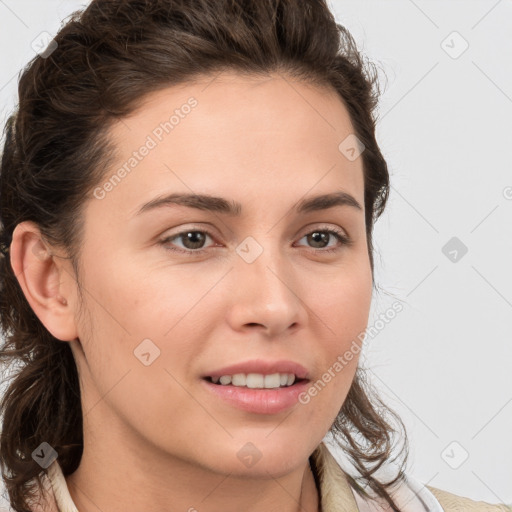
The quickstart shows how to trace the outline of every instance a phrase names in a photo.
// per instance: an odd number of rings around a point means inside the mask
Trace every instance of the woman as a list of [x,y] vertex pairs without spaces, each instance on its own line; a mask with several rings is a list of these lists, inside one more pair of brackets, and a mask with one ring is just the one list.
[[[2,270],[1,324],[6,341],[1,354],[5,361],[22,361],[2,401],[3,422],[0,449],[3,476],[13,511],[223,510],[331,512],[341,510],[507,510],[506,506],[479,503],[421,484],[406,474],[407,440],[402,422],[368,387],[358,362],[374,286],[372,226],[385,207],[389,186],[388,168],[375,139],[376,73],[359,54],[349,33],[337,24],[324,1],[96,0],[66,23],[47,50],[31,62],[19,81],[19,111],[8,120],[1,170]],[[403,433],[402,463],[388,480],[377,475],[390,462],[395,435]],[[354,468],[343,470],[322,441],[331,432]]]

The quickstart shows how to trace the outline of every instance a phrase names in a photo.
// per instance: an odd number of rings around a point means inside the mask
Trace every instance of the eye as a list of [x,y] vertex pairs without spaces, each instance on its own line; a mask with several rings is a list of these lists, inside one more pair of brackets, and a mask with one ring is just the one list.
[[[170,237],[165,238],[161,242],[165,247],[166,249],[191,255],[206,252],[206,249],[203,249],[204,244],[207,237],[212,238],[212,235],[207,231],[190,229],[176,234]],[[177,239],[180,240],[185,244],[183,249],[176,248],[167,244]]]
[[[331,228],[327,229],[317,229],[306,234],[302,239],[306,238],[308,242],[313,244],[313,249],[318,249],[317,252],[326,253],[330,253],[338,251],[344,246],[348,246],[352,244],[352,240],[340,230]],[[326,249],[324,247],[328,246],[329,241],[333,239],[333,238],[339,242],[333,247]]]
[[[164,239],[159,242],[168,250],[185,254],[191,256],[206,253],[209,248],[204,248],[206,239],[209,238],[213,239],[213,235],[208,231],[196,229],[188,229],[180,232]],[[354,242],[345,234],[340,230],[330,228],[328,229],[318,229],[311,231],[302,237],[300,240],[306,238],[308,242],[314,244],[311,248],[314,252],[325,253],[332,253],[341,250],[343,246],[349,246]],[[325,248],[333,238],[339,242],[333,247]],[[182,241],[182,248],[176,247],[176,240]]]

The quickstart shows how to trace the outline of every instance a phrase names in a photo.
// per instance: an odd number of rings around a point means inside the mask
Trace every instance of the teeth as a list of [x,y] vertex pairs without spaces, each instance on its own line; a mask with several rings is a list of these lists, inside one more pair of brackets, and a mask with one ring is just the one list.
[[266,375],[255,373],[246,374],[240,373],[239,374],[229,375],[224,375],[220,377],[212,377],[212,381],[216,384],[220,382],[221,385],[232,385],[236,387],[261,388],[267,388],[267,389],[290,386],[295,382],[295,375],[292,373],[288,374],[284,373],[275,373],[270,375]]
[[243,374],[234,374],[231,378],[231,384],[235,386],[246,386],[246,376]]

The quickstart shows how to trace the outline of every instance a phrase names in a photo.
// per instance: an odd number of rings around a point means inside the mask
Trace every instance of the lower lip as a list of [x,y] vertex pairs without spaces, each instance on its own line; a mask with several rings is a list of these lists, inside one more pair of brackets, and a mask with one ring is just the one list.
[[285,410],[291,407],[298,402],[298,396],[309,388],[309,381],[304,380],[287,387],[266,389],[258,389],[215,384],[202,378],[203,382],[210,391],[231,405],[239,409],[254,413],[265,414],[276,414]]

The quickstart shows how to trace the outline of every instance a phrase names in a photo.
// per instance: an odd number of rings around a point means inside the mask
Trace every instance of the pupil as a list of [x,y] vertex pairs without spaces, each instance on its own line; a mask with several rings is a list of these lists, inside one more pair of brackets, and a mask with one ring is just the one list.
[[[318,242],[322,243],[322,238],[324,243],[325,241],[325,245],[321,245],[321,247],[324,247],[328,242],[327,237],[328,239],[329,234],[327,233],[318,232],[314,232],[309,235],[309,237],[314,240],[313,241],[314,243],[318,243]],[[320,240],[316,239],[320,238]]]
[[[194,231],[186,233],[186,241],[185,246],[190,249],[196,249],[201,247],[204,242],[204,238],[205,238],[203,233],[197,231]],[[192,242],[192,246],[187,245]]]

